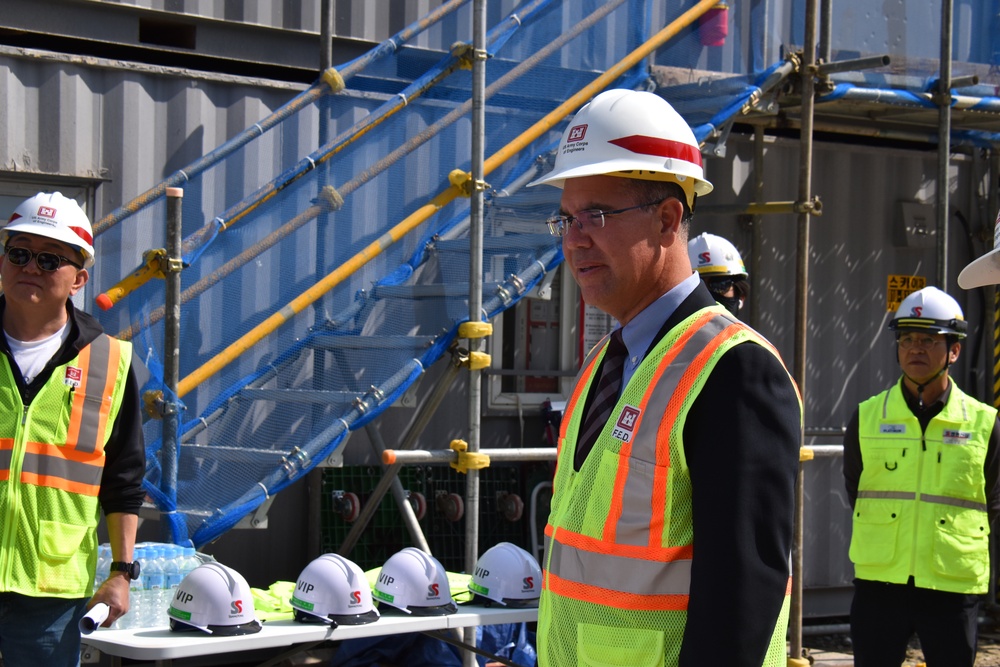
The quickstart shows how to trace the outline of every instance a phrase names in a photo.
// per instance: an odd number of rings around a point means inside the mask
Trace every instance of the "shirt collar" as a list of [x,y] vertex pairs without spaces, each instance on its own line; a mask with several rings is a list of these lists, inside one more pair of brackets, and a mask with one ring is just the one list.
[[689,277],[662,295],[633,318],[622,330],[623,341],[629,351],[630,361],[630,366],[634,368],[642,358],[650,347],[663,324],[674,312],[686,298],[692,294],[697,287],[701,279],[698,273],[694,272]]

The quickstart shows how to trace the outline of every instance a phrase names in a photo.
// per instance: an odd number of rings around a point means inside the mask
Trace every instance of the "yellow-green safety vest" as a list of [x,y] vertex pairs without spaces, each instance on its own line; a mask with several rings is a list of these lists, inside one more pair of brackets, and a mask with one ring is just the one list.
[[98,498],[105,459],[104,448],[121,405],[131,358],[131,344],[101,334],[68,363],[58,367],[28,406],[22,404],[8,357],[0,355],[0,554],[0,591],[47,597],[79,598],[92,596],[97,553],[97,526],[100,514]]
[[997,410],[966,395],[953,383],[946,407],[930,421],[925,432],[907,406],[899,384],[859,405],[859,438],[863,466],[853,517],[853,529],[849,554],[859,579],[903,584],[912,576],[917,587],[960,593],[977,594],[987,592],[989,580],[989,526],[984,471],[987,443],[996,421]]
[[[538,623],[538,654],[540,667],[583,665],[594,667],[661,667],[677,665],[687,616],[693,541],[691,482],[682,437],[688,410],[721,356],[735,345],[749,341],[763,345],[778,356],[771,345],[750,328],[731,318],[721,306],[701,309],[668,333],[636,369],[612,414],[579,472],[574,470],[573,457],[585,399],[607,345],[599,346],[585,360],[562,421],[552,504],[546,531],[543,584]],[[789,587],[763,666],[785,667]]]

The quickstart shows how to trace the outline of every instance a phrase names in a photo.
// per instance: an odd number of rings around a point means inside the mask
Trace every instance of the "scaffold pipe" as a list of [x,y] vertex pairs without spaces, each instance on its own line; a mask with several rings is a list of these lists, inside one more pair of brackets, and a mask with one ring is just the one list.
[[[352,273],[457,197],[468,194],[465,189],[455,185],[458,179],[453,171],[450,177],[452,185],[412,213],[388,232],[302,294],[182,380],[178,388],[178,396],[183,396],[287,321],[345,279]],[[715,5],[715,0],[702,0],[677,19],[578,92],[484,162],[484,177],[555,125],[596,93],[601,90]],[[342,194],[348,194],[375,175],[429,139],[428,132],[449,119],[449,124],[465,113],[472,102],[468,101],[416,137],[339,189]],[[487,88],[495,91],[508,84],[515,73],[524,74],[520,67],[533,60],[534,55]],[[576,25],[587,25],[608,10],[603,7]],[[608,6],[621,4],[624,0],[613,0]],[[243,260],[241,264],[251,260],[253,255]]]

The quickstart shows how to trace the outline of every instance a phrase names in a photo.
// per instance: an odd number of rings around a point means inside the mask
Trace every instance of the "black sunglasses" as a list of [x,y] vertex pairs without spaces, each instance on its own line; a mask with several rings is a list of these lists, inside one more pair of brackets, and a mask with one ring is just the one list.
[[716,294],[723,295],[734,287],[734,278],[724,277],[726,278],[711,278],[706,280],[706,285],[711,293]]
[[21,247],[9,246],[5,248],[5,254],[8,260],[14,265],[19,267],[23,267],[29,264],[33,258],[38,268],[43,271],[48,272],[54,272],[59,269],[62,263],[64,262],[73,266],[79,270],[84,267],[80,264],[66,257],[50,252],[45,251],[35,252],[29,249]]

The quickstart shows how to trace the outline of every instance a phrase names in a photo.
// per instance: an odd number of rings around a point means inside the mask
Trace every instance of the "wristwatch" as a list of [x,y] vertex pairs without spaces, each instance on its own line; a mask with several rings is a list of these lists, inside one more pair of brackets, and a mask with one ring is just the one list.
[[118,572],[124,572],[130,580],[134,581],[138,579],[140,575],[140,562],[137,560],[132,562],[116,561],[111,561],[109,569],[111,573]]

